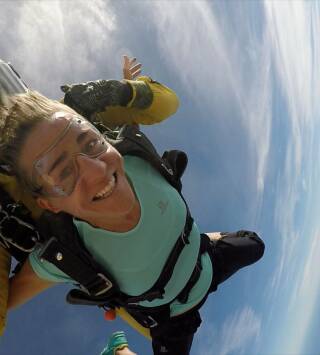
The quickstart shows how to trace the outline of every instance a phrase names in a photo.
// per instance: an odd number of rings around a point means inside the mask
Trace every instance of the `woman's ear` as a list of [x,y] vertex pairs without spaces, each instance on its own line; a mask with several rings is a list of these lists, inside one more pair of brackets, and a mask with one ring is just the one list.
[[62,210],[61,209],[52,205],[52,203],[46,199],[42,198],[43,197],[38,197],[36,200],[39,207],[43,209],[48,210],[54,213],[58,213]]

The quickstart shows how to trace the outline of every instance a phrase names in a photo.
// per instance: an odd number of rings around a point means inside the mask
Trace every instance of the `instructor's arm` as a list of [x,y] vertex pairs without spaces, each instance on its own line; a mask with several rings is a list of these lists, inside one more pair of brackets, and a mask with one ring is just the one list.
[[10,279],[9,291],[8,302],[8,308],[9,310],[19,306],[25,303],[34,297],[48,288],[56,284],[39,278],[35,273],[32,268],[28,259],[27,259],[19,272],[15,276]]

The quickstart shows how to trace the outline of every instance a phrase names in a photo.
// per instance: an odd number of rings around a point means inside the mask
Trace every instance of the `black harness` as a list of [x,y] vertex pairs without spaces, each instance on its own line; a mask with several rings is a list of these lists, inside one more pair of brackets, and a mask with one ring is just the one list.
[[[79,283],[80,289],[71,290],[66,299],[72,304],[92,304],[107,307],[123,306],[139,321],[145,326],[151,327],[164,316],[168,318],[170,311],[169,304],[152,308],[139,306],[139,302],[163,298],[165,287],[171,278],[178,259],[183,249],[189,242],[189,235],[194,223],[186,203],[187,214],[184,229],[178,238],[167,260],[157,281],[149,290],[138,296],[134,297],[124,294],[119,288],[116,282],[107,271],[97,263],[81,241],[71,216],[61,213],[57,215],[45,212],[38,222],[38,231],[35,227],[29,211],[23,206],[14,202],[12,198],[0,187],[0,246],[5,248],[22,264],[38,242],[42,245],[40,256],[54,265]],[[99,123],[94,124],[102,131],[113,146],[123,155],[134,155],[146,160],[177,190],[184,201],[181,191],[181,178],[187,165],[187,157],[185,153],[175,150],[165,152],[161,159],[150,141],[146,137],[136,126],[123,126],[118,132],[109,129]],[[94,83],[82,84],[64,88],[65,96],[65,103],[73,107],[74,102],[80,101],[85,102],[85,106],[74,107],[90,117],[92,112],[101,110],[107,105],[117,104],[126,105],[132,94],[130,86],[113,81],[99,81]],[[1,75],[0,91],[10,95],[19,92],[26,92],[27,88],[13,68],[1,61],[0,69]],[[188,282],[177,298],[181,303],[186,302],[190,291],[199,278],[201,270],[200,256],[206,249],[206,238],[202,238],[201,246],[197,263]],[[12,174],[10,167],[0,162],[0,173]],[[149,93],[144,93],[148,104],[153,100]],[[110,92],[117,93],[118,97],[107,94]]]
[[18,262],[23,263],[29,254],[35,247],[36,243],[40,241],[40,237],[38,232],[34,225],[34,220],[32,219],[30,211],[22,205],[18,203],[16,203],[4,189],[0,187],[0,245],[8,251]]
[[[40,258],[53,264],[78,283],[80,288],[71,290],[67,296],[67,301],[72,304],[89,305],[95,305],[106,308],[124,307],[136,320],[144,326],[150,328],[170,317],[170,305],[174,300],[161,306],[153,307],[143,307],[138,304],[143,301],[150,301],[163,298],[165,287],[171,278],[176,264],[183,250],[189,243],[189,236],[193,225],[193,221],[188,207],[185,202],[187,212],[184,228],[169,255],[158,279],[150,289],[138,296],[130,296],[122,292],[119,288],[116,281],[93,257],[83,244],[79,237],[77,229],[72,220],[72,216],[65,213],[56,214],[45,211],[39,220],[36,228],[28,210],[22,206],[15,203],[9,195],[2,190],[1,194],[0,225],[0,242],[18,260],[22,262],[33,249],[36,243],[41,245]],[[152,144],[144,134],[135,126],[123,126],[119,131],[109,130],[103,126],[97,125],[104,133],[108,141],[123,155],[130,155],[137,156],[149,162],[179,193],[181,198],[185,201],[181,193],[182,186],[181,179],[187,165],[187,157],[184,152],[176,150],[166,151],[161,158]],[[201,255],[207,250],[208,238],[202,235],[197,263],[186,285],[176,298],[182,303],[187,302],[189,293],[199,278],[201,271]]]
[[[64,213],[54,214],[47,212],[39,219],[39,229],[41,236],[46,239],[39,254],[40,258],[48,261],[79,283],[80,289],[72,289],[67,296],[67,301],[72,304],[93,305],[110,308],[123,307],[139,322],[144,326],[151,327],[163,319],[167,319],[170,315],[170,303],[156,307],[143,307],[138,304],[142,301],[152,301],[159,298],[163,298],[165,287],[171,278],[178,259],[183,249],[189,242],[189,236],[194,223],[186,203],[187,211],[185,225],[183,230],[170,253],[158,279],[149,290],[138,296],[130,296],[121,292],[116,282],[102,266],[96,262],[79,238],[77,230],[72,221],[72,217]],[[181,177],[187,165],[187,157],[185,153],[177,150],[165,152],[161,159],[152,144],[143,133],[133,126],[125,126],[116,134],[112,131],[113,138],[107,133],[108,140],[115,146],[122,155],[131,155],[138,156],[146,160],[163,175],[172,186],[176,188],[182,198],[181,191]],[[201,256],[207,249],[207,238],[203,238],[196,265],[185,287],[176,298],[182,303],[187,302],[189,292],[200,277],[201,269]]]

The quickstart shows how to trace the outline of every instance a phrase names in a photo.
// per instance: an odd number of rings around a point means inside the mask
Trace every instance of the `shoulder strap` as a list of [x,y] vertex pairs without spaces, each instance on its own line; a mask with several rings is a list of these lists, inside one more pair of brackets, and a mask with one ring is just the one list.
[[[74,290],[67,297],[69,302],[75,304],[87,304],[120,305],[125,306],[134,305],[144,300],[151,301],[157,298],[162,298],[165,286],[171,278],[175,265],[185,245],[189,243],[188,238],[192,227],[193,221],[187,205],[187,213],[185,227],[171,252],[159,278],[150,290],[137,297],[131,297],[122,293],[109,273],[97,263],[82,243],[79,237],[78,232],[72,221],[72,217],[62,213],[58,214],[47,213],[43,215],[39,222],[39,229],[41,233],[47,240],[42,249],[40,257],[52,263],[79,283],[84,292]],[[187,158],[184,152],[170,151],[165,153],[164,158],[160,157],[147,137],[135,127],[129,126],[124,126],[117,132],[107,132],[108,141],[119,150],[121,154],[138,156],[146,160],[166,178],[168,182],[176,188],[181,196],[181,183],[180,179],[187,164]]]
[[[130,155],[137,156],[148,161],[152,166],[162,174],[172,186],[176,188],[184,201],[185,201],[181,193],[181,177],[187,165],[187,157],[185,153],[177,150],[166,151],[161,159],[155,148],[148,138],[135,126],[123,126],[117,131],[105,130],[104,133],[111,144],[123,155]],[[178,239],[167,260],[160,276],[152,288],[141,295],[135,297],[131,297],[121,294],[120,297],[122,304],[126,306],[136,304],[142,301],[147,300],[151,301],[157,298],[162,298],[164,292],[164,288],[170,279],[174,270],[175,265],[185,245],[189,243],[188,239],[193,225],[193,220],[186,203],[187,213],[185,227]],[[68,302],[75,304],[98,304],[103,303],[103,298],[90,297],[74,289],[68,296]],[[107,297],[104,300],[106,301]]]
[[80,238],[76,227],[73,222],[72,216],[65,213],[56,214],[49,212],[45,212],[38,221],[39,232],[45,239],[39,256],[53,264],[59,269],[76,281],[85,292],[93,296],[98,296],[102,294],[106,297],[112,299],[118,294],[119,289],[116,283],[108,272],[102,268],[100,264],[96,262],[92,256],[83,244]]
[[186,168],[188,161],[187,155],[183,151],[176,150],[166,151],[161,158],[154,146],[144,133],[140,131],[138,127],[134,125],[124,125],[117,131],[109,131],[111,130],[104,131],[104,133],[109,142],[123,155],[130,155],[137,156],[147,161],[174,187],[181,193],[182,184],[181,183],[181,178]]

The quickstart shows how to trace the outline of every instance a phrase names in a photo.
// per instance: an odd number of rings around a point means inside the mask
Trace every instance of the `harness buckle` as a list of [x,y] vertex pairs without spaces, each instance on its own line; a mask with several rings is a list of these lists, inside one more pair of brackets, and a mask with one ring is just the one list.
[[181,233],[180,237],[184,245],[184,246],[190,243],[186,234],[185,231]]
[[94,296],[99,296],[110,290],[113,286],[112,282],[103,274],[101,273],[97,273],[97,275],[102,281],[104,285],[105,283],[105,287],[97,292],[94,293]]
[[[0,204],[0,237],[2,238],[1,245],[7,248],[11,245],[24,252],[31,253],[34,249],[36,244],[40,239],[39,233],[32,225],[13,215],[9,215],[9,213],[3,209],[3,208]],[[32,232],[32,237],[31,239],[33,243],[31,247],[21,245],[14,241],[12,238],[8,237],[2,233],[6,222],[13,222],[18,225],[22,228],[27,231]],[[13,213],[19,205],[15,204],[11,204],[6,207],[10,207]]]
[[153,328],[157,326],[158,324],[158,322],[152,317],[151,316],[147,316],[147,319],[149,320],[145,321],[145,322],[149,328]]
[[172,177],[174,173],[172,169],[167,167],[166,164],[162,163],[161,162],[161,166],[167,171],[165,172],[169,173]]

